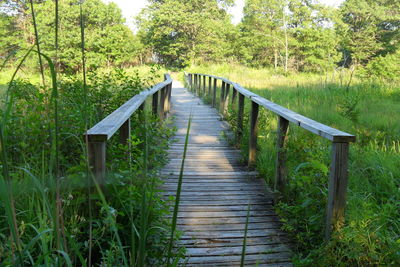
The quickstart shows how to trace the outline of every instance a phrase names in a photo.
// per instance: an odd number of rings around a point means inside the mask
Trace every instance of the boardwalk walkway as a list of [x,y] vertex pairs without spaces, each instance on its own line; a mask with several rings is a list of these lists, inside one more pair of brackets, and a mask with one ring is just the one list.
[[228,125],[222,121],[216,110],[202,103],[200,99],[182,87],[180,83],[174,82],[172,93],[172,103],[171,112],[175,119],[175,126],[177,127],[176,142],[172,144],[169,152],[170,162],[162,171],[167,180],[163,187],[166,195],[175,195],[182,156],[186,131],[190,112],[193,114],[193,118],[185,167],[178,220],[178,229],[184,232],[180,241],[187,249],[188,266],[239,266],[240,262],[248,203],[250,203],[250,214],[248,228],[246,254],[245,261],[247,266],[282,266],[291,266],[290,260],[291,254],[283,233],[279,230],[280,226],[278,219],[274,213],[271,200],[272,196],[261,179],[257,179],[255,171],[251,171],[240,162],[240,152],[230,146],[221,136],[221,132],[229,133]]

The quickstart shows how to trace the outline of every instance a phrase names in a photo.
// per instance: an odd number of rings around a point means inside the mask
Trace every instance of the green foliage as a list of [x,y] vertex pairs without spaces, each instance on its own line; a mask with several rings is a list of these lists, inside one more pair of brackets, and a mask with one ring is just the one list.
[[156,56],[158,61],[168,66],[179,67],[186,66],[195,61],[222,61],[226,55],[232,54],[232,49],[230,44],[226,42],[226,38],[234,33],[234,29],[225,10],[218,5],[218,1],[212,0],[203,1],[195,0],[188,1],[176,0],[170,0],[166,1],[153,1],[148,8],[146,8],[138,18],[139,32],[143,42],[152,49]]
[[[144,53],[143,49],[137,38],[124,23],[121,11],[114,3],[106,4],[100,0],[86,0],[83,4],[83,12],[84,16],[83,20],[85,28],[85,40],[87,64],[88,69],[95,69],[102,66],[123,66],[140,61],[141,54]],[[59,42],[59,49],[58,53],[60,68],[66,72],[73,73],[81,69],[81,48],[80,17],[79,6],[75,0],[68,0],[59,2],[59,13],[60,29],[58,38]],[[0,25],[0,34],[5,36],[6,43],[0,45],[0,55],[3,56],[10,52],[34,43],[34,31],[31,19],[31,10],[26,8],[21,8],[21,12],[8,14],[0,11],[1,16]],[[43,52],[54,58],[56,53],[54,45],[54,1],[34,1],[34,7],[36,15],[36,21],[40,43]]]
[[383,82],[397,82],[400,78],[400,48],[396,53],[392,54],[388,54],[384,56],[379,56],[370,61],[365,68],[361,71],[360,76],[364,78],[371,78],[378,81]]
[[365,65],[370,59],[379,55],[384,55],[391,52],[392,53],[398,48],[399,44],[400,2],[396,1],[348,0],[343,3],[340,9],[340,13],[341,21],[337,24],[337,29],[342,38],[342,46],[350,53],[351,57],[355,64],[361,64]]

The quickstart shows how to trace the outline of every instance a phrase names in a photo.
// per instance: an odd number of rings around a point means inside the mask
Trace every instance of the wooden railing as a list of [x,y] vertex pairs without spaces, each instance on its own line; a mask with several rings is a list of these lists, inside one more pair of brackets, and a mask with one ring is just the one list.
[[106,175],[106,143],[119,129],[120,141],[123,144],[129,145],[128,140],[130,136],[130,118],[136,110],[144,110],[144,107],[147,97],[152,96],[152,112],[163,119],[170,108],[170,102],[172,86],[172,80],[169,74],[164,74],[164,81],[147,90],[142,91],[141,93],[134,96],[109,115],[86,132],[84,136],[88,146],[88,156],[91,169],[97,181],[100,185],[104,184]]
[[[256,158],[257,138],[259,107],[263,107],[273,112],[278,116],[277,138],[277,151],[275,171],[275,190],[283,192],[287,183],[285,162],[286,160],[286,151],[285,147],[289,121],[332,142],[332,151],[328,190],[328,196],[325,238],[329,238],[332,230],[337,230],[344,222],[344,213],[346,202],[346,195],[348,179],[348,165],[349,143],[356,140],[355,136],[330,127],[315,121],[283,107],[247,90],[238,84],[227,79],[215,76],[196,73],[185,73],[185,80],[191,90],[200,95],[208,94],[212,97],[211,102],[212,106],[216,107],[217,80],[221,82],[219,110],[224,116],[228,108],[230,88],[232,88],[231,104],[234,104],[235,100],[238,99],[237,114],[237,124],[236,141],[240,142],[243,132],[244,100],[247,97],[251,102],[250,125],[249,148],[248,165],[255,165]],[[206,81],[208,77],[208,86],[206,86]]]

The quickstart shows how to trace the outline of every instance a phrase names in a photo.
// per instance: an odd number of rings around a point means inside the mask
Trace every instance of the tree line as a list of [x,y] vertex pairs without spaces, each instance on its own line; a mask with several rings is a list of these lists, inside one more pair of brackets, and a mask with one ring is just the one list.
[[[354,67],[362,66],[365,72],[396,76],[400,71],[397,63],[400,59],[400,0],[345,0],[339,8],[328,7],[315,0],[246,0],[241,21],[238,25],[232,24],[228,9],[234,4],[234,0],[148,0],[149,4],[136,19],[137,33],[133,34],[124,23],[120,10],[114,3],[106,4],[99,0],[85,0],[84,5],[88,61],[92,67],[108,65],[119,66],[156,62],[169,67],[183,68],[192,64],[200,64],[206,62],[234,62],[256,67],[267,67],[282,71],[301,71],[324,72],[336,67]],[[2,39],[0,46],[0,56],[3,57],[35,42],[30,18],[32,11],[29,7],[30,0],[6,0],[0,10],[0,35]],[[63,67],[74,72],[80,68],[79,53],[80,45],[79,12],[76,0],[60,1],[61,30],[60,59]],[[40,43],[45,51],[54,51],[52,44],[52,29],[53,19],[50,13],[55,2],[50,0],[33,0],[37,16]]]

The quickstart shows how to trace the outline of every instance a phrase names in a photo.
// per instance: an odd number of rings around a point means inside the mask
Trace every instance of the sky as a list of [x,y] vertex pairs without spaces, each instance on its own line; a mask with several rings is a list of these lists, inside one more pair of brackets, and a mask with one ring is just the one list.
[[[123,15],[126,19],[127,24],[131,29],[135,30],[134,21],[134,17],[139,14],[142,8],[144,8],[147,4],[147,0],[102,0],[107,3],[111,1],[115,3],[121,8]],[[238,24],[242,17],[242,12],[245,0],[235,0],[235,6],[228,11],[232,14],[232,21],[234,24]],[[337,7],[345,0],[320,0],[320,2],[328,5]]]

